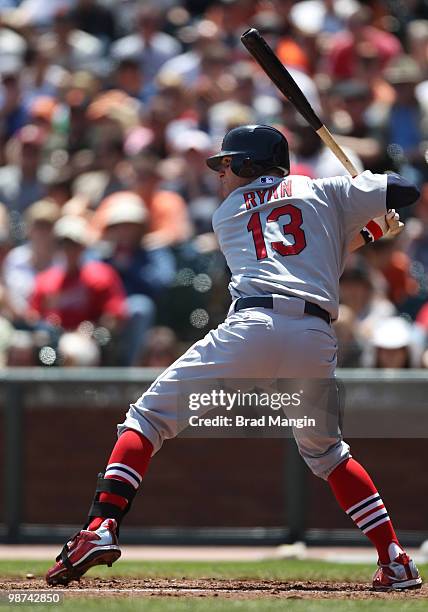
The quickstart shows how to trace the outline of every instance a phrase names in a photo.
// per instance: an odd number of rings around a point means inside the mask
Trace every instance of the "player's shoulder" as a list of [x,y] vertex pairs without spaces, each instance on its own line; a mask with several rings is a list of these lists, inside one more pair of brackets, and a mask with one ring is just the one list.
[[353,178],[349,175],[344,175],[320,178],[312,179],[314,186],[323,188],[348,188],[352,185],[359,187],[374,187],[381,186],[386,183],[386,175],[373,173],[369,170],[365,170]]

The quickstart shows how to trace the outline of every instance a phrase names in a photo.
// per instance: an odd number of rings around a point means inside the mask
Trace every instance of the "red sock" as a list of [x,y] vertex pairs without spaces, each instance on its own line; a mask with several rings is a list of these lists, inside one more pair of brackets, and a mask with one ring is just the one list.
[[[333,492],[339,504],[375,546],[378,552],[380,562],[385,565],[391,562],[390,551],[395,559],[397,551],[397,547],[401,548],[386,509],[374,484],[366,470],[353,458],[349,458],[341,463],[329,476],[328,481]],[[390,544],[395,544],[389,551]]]
[[[150,441],[137,431],[129,429],[120,435],[111,453],[105,473],[105,478],[111,478],[125,482],[132,485],[136,489],[138,488],[146,471],[151,458],[153,447]],[[101,493],[98,501],[109,503],[117,506],[122,509],[126,508],[127,500],[121,496],[110,493]],[[100,517],[95,517],[88,526],[88,530],[95,530],[100,526],[104,519]]]

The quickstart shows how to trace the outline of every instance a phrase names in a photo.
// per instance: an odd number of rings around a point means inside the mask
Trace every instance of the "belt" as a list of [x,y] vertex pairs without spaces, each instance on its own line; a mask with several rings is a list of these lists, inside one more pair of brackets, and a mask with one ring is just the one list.
[[[256,297],[242,297],[237,299],[234,308],[235,312],[250,308],[257,307],[273,309],[273,296],[258,296]],[[331,323],[331,317],[329,313],[318,305],[305,300],[304,312],[306,314],[318,317],[322,319],[329,324]]]

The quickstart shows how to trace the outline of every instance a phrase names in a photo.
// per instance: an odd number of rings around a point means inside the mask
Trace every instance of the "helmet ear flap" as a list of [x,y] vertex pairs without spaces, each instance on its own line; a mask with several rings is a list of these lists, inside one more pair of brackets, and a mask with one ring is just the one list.
[[290,166],[289,156],[288,143],[285,141],[277,144],[275,148],[274,157],[274,165],[284,170],[284,176],[287,176],[289,174]]
[[247,156],[236,155],[232,157],[232,160],[230,166],[233,173],[243,178],[251,178],[256,177],[258,173],[263,171],[262,168]]

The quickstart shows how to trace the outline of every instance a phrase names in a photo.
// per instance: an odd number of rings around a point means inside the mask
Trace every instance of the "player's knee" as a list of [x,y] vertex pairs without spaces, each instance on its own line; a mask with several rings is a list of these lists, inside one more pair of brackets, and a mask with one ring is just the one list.
[[162,419],[160,415],[152,411],[140,407],[132,403],[125,417],[125,421],[117,426],[117,431],[119,436],[127,429],[132,429],[139,432],[149,440],[153,447],[153,455],[161,448],[165,439],[173,438],[177,433],[175,430],[173,421],[166,419]]
[[350,448],[348,444],[342,440],[339,440],[324,452],[320,454],[306,451],[302,448],[299,452],[314,475],[323,479],[327,480],[332,471],[343,461],[351,456],[350,453]]

